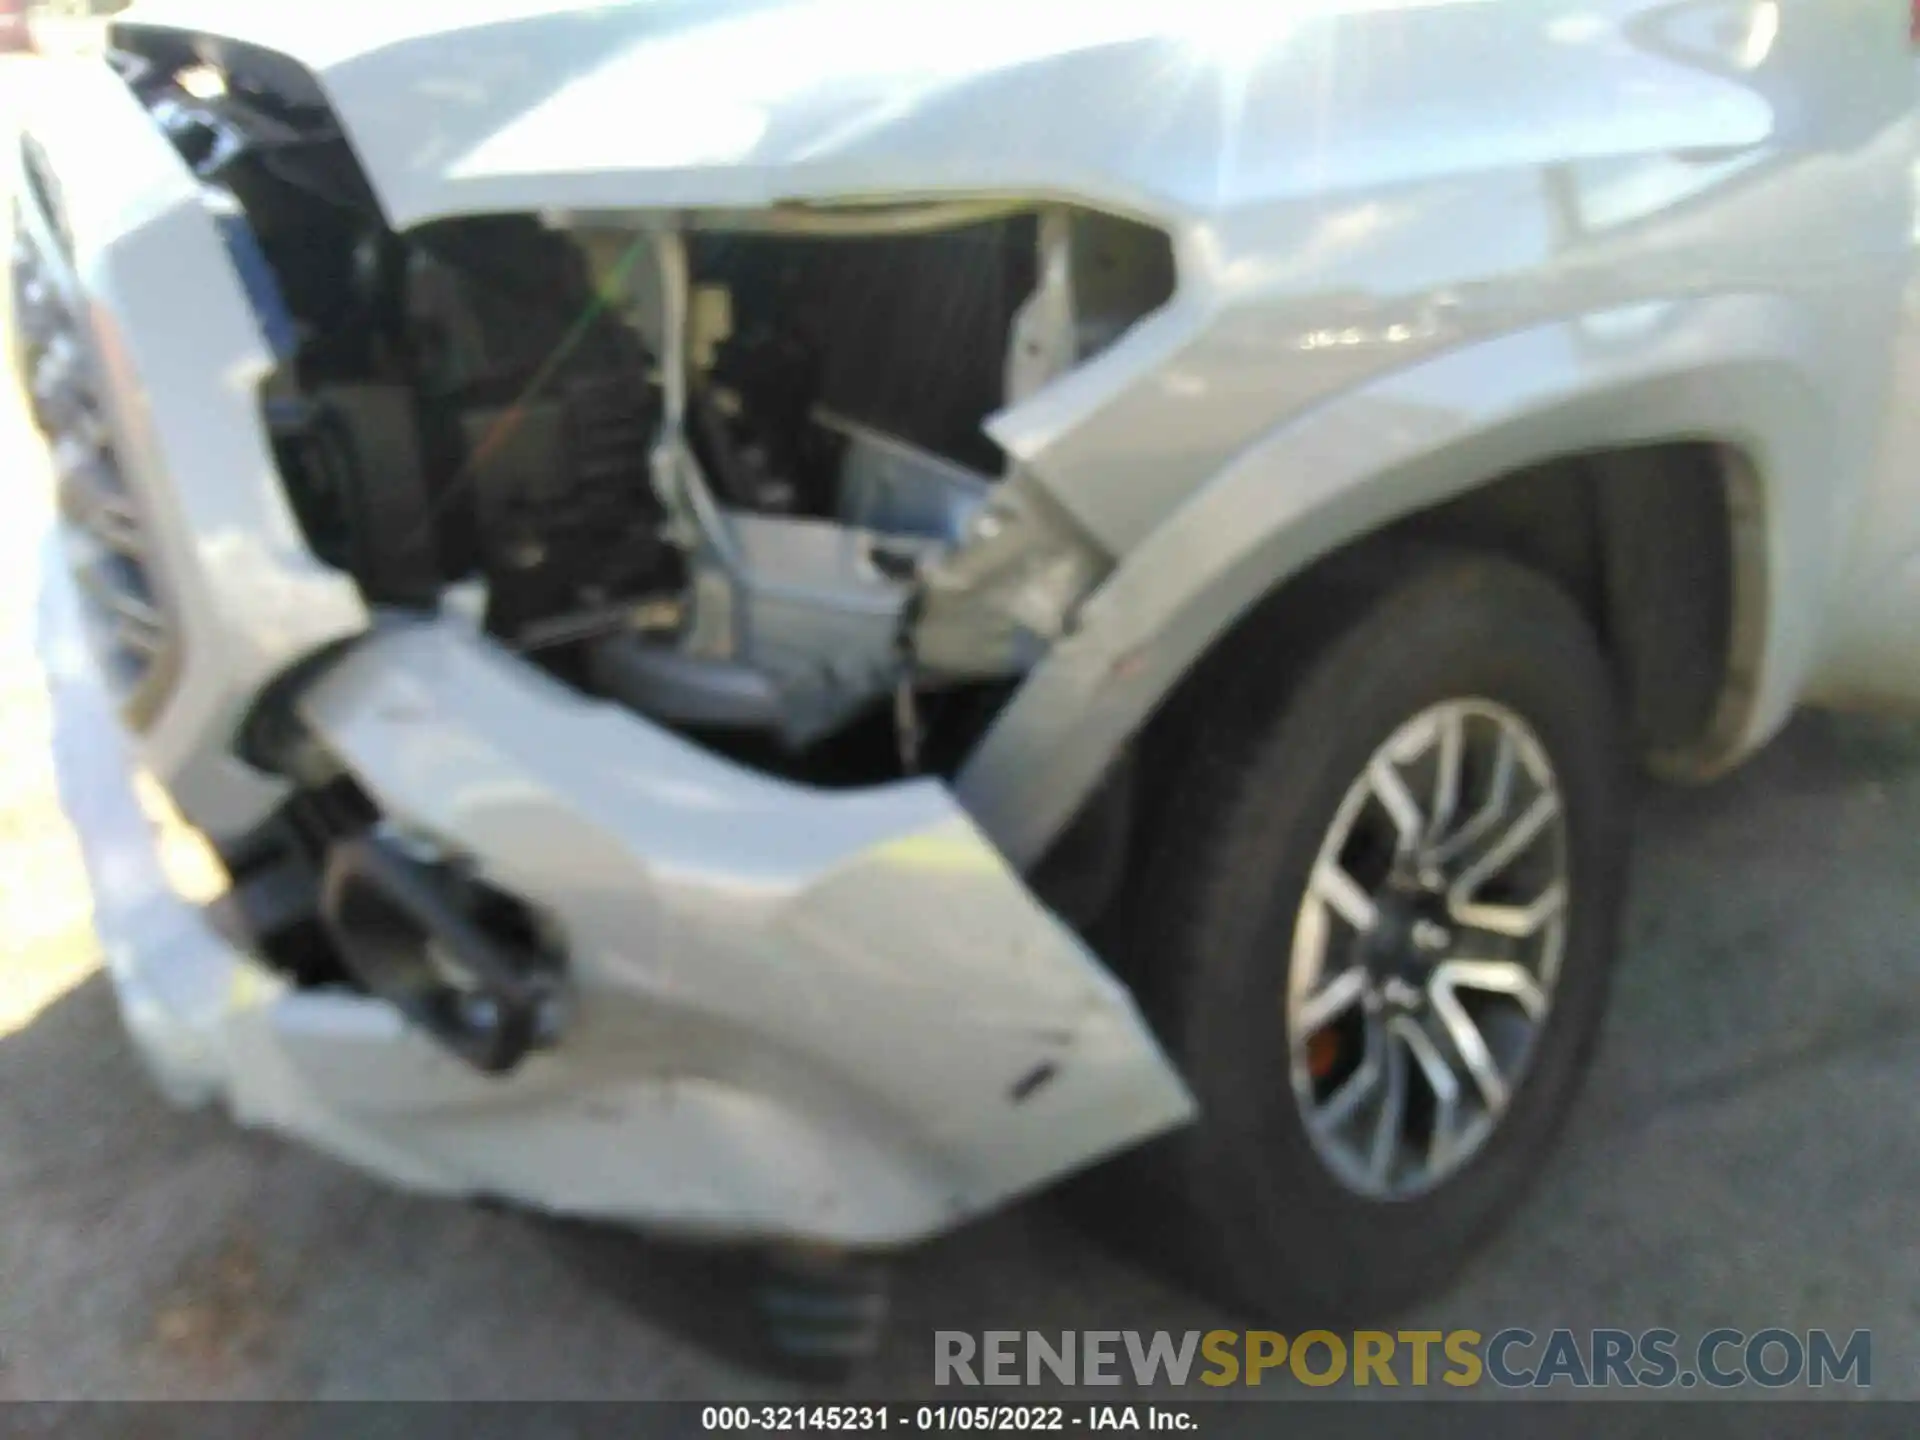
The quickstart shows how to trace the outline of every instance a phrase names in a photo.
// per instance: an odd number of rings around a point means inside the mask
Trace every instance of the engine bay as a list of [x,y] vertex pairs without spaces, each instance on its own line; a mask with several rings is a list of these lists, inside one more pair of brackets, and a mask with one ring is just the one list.
[[803,208],[729,215],[485,215],[392,232],[312,77],[274,54],[123,27],[113,62],[200,178],[278,361],[261,402],[290,502],[315,554],[354,577],[371,606],[460,611],[493,638],[575,686],[771,768],[825,783],[852,783],[956,765],[1009,688],[1058,636],[1111,562],[987,438],[985,421],[1095,354],[1171,297],[1175,272],[1166,236],[1129,220],[1058,204],[954,202]]

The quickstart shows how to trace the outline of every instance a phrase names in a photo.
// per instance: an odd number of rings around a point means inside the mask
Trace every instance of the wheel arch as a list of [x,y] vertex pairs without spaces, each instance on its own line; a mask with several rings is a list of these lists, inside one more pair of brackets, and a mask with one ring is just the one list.
[[[1016,864],[1032,866],[1048,853],[1147,725],[1204,659],[1304,589],[1321,567],[1380,540],[1430,530],[1437,515],[1488,517],[1487,497],[1528,484],[1594,496],[1593,524],[1622,560],[1614,608],[1591,612],[1606,632],[1633,634],[1627,659],[1643,690],[1696,664],[1704,649],[1720,661],[1709,694],[1635,716],[1646,760],[1667,775],[1704,778],[1736,763],[1786,718],[1811,655],[1819,606],[1796,603],[1826,579],[1810,570],[1832,519],[1812,487],[1782,478],[1817,473],[1830,442],[1816,390],[1801,370],[1792,313],[1762,297],[1700,302],[1691,324],[1670,325],[1662,343],[1599,359],[1568,354],[1566,322],[1468,347],[1392,376],[1279,427],[1208,484],[1127,557],[1083,609],[1077,626],[1030,675],[963,767],[956,784],[962,802]],[[1687,628],[1668,624],[1688,536],[1711,535],[1727,590],[1724,616],[1696,614]],[[1637,588],[1635,576],[1663,579],[1662,599]],[[1471,525],[1442,527],[1447,539],[1488,535]],[[1683,342],[1705,335],[1715,343],[1707,359]],[[1804,608],[1805,625],[1778,623]]]
[[1279,588],[1278,596],[1290,595],[1320,567],[1368,547],[1423,541],[1504,556],[1554,580],[1580,607],[1612,665],[1634,751],[1646,766],[1669,779],[1707,779],[1738,759],[1755,694],[1766,616],[1766,558],[1758,475],[1749,454],[1736,446],[1689,438],[1591,451],[1548,459],[1497,477],[1341,548]]

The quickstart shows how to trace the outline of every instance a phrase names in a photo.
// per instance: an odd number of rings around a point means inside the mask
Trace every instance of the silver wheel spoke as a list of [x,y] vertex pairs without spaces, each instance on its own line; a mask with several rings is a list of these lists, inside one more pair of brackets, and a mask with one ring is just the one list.
[[1503,727],[1497,739],[1487,797],[1456,833],[1442,840],[1432,848],[1431,859],[1440,866],[1450,864],[1480,842],[1485,835],[1499,824],[1510,804],[1519,759],[1514,739]]
[[1489,1114],[1496,1115],[1505,1108],[1508,1097],[1507,1083],[1478,1027],[1450,989],[1436,983],[1431,989],[1431,1003],[1434,1012],[1480,1093]]
[[1369,769],[1369,780],[1374,794],[1388,814],[1397,834],[1399,852],[1411,855],[1422,843],[1428,827],[1418,803],[1398,767],[1384,754],[1375,757]]
[[1365,970],[1356,966],[1337,975],[1297,1009],[1297,1033],[1304,1038],[1323,1030],[1334,1020],[1360,1002],[1369,989],[1369,978]]
[[1404,1042],[1434,1097],[1435,1107],[1427,1159],[1429,1167],[1440,1169],[1448,1163],[1458,1126],[1460,1087],[1455,1073],[1427,1033],[1410,1017],[1397,1017],[1391,1027]]
[[1465,720],[1459,712],[1450,710],[1437,723],[1438,734],[1435,750],[1435,785],[1432,810],[1426,841],[1429,846],[1436,845],[1452,825],[1459,806],[1465,745]]
[[1353,928],[1362,933],[1370,932],[1377,922],[1377,909],[1371,896],[1334,860],[1326,860],[1316,868],[1312,888],[1314,895],[1327,904]]
[[1561,812],[1557,794],[1550,791],[1542,794],[1455,879],[1448,891],[1449,910],[1470,906],[1481,888],[1509,867],[1541,836]]
[[1398,1151],[1405,1120],[1407,1092],[1407,1048],[1387,1027],[1380,1027],[1383,1035],[1385,1086],[1378,1115],[1375,1120],[1368,1162],[1368,1172],[1377,1188],[1386,1188],[1391,1180],[1393,1162]]
[[1514,961],[1457,959],[1447,961],[1437,969],[1432,983],[1436,991],[1445,993],[1457,1004],[1455,992],[1465,990],[1505,996],[1517,1002],[1530,1020],[1536,1023],[1544,1020],[1549,1002],[1535,977],[1524,965]]
[[1449,914],[1460,925],[1510,939],[1532,939],[1564,911],[1567,897],[1565,883],[1556,881],[1536,900],[1525,906],[1486,904],[1476,902],[1458,903],[1449,897]]
[[1386,1047],[1383,1028],[1376,1024],[1368,1026],[1367,1053],[1361,1064],[1326,1101],[1313,1118],[1323,1132],[1336,1131],[1346,1124],[1378,1087],[1383,1073],[1383,1051]]

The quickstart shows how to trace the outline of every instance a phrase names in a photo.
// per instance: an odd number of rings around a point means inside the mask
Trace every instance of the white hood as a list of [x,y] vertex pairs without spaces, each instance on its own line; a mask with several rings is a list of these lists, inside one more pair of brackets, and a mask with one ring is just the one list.
[[[1381,183],[1435,163],[1460,164],[1480,139],[1503,165],[1534,144],[1563,160],[1588,132],[1609,148],[1686,132],[1705,145],[1752,139],[1755,97],[1694,72],[1623,113],[1603,59],[1543,35],[1543,6],[1494,0],[625,0],[600,6],[544,0],[350,0],[332,9],[301,0],[145,0],[123,20],[243,41],[291,57],[318,75],[395,226],[483,210],[759,207],[784,200],[1050,194],[1174,221],[1338,183]],[[1449,154],[1432,153],[1433,121],[1446,120]],[[1721,88],[1724,107],[1701,103],[1703,87]],[[1536,117],[1528,131],[1511,126],[1515,112]]]

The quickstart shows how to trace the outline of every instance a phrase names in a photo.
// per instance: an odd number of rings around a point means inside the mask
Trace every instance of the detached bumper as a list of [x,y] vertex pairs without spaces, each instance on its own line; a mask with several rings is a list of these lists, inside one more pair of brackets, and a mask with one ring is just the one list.
[[296,991],[219,936],[197,908],[170,892],[104,696],[89,675],[65,680],[54,698],[75,808],[107,955],[128,1026],[170,1094],[183,1102],[222,1096],[241,1120],[282,1130],[403,1186],[436,1193],[500,1196],[540,1208],[720,1236],[885,1244],[921,1238],[1189,1118],[1192,1103],[1120,986],[1028,892],[937,782],[851,794],[809,792],[734,767],[626,714],[581,699],[450,623],[394,630],[365,641],[314,687],[303,707],[316,732],[396,821],[452,844],[490,881],[544,908],[565,933],[573,974],[573,1020],[561,1044],[502,1079],[485,1078],[434,1047],[384,1004],[352,994]]

